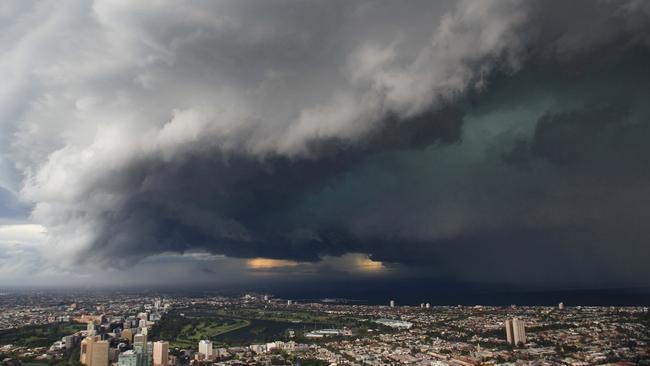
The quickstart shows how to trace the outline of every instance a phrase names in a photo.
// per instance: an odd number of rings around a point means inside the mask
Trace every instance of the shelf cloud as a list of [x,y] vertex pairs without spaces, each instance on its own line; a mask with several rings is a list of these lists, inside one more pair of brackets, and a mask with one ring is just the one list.
[[0,6],[0,69],[6,77],[0,88],[0,187],[30,209],[30,221],[47,229],[40,254],[64,266],[91,263],[107,268],[124,268],[161,253],[205,252],[291,268],[325,261],[378,270],[390,265],[411,266],[426,275],[473,281],[556,283],[634,283],[650,274],[641,259],[648,256],[650,179],[646,160],[650,154],[647,98],[650,79],[650,5],[644,1],[574,1],[564,4],[543,1],[391,2],[375,1],[291,2],[198,1],[187,3],[160,0],[149,2],[97,1],[7,1]]

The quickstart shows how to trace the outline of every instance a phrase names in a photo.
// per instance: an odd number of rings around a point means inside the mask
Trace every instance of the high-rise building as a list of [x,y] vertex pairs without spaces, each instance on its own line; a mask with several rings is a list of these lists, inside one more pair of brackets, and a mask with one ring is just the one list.
[[430,307],[430,303],[426,303],[425,307],[427,308],[425,309],[429,309]]
[[563,302],[560,302],[558,305],[558,309],[560,310],[564,310],[565,306]]
[[119,355],[118,362],[118,366],[137,366],[137,354],[132,350],[127,350]]
[[147,339],[147,335],[145,334],[139,333],[134,335],[134,339],[133,342],[134,348],[140,346],[140,347],[144,347],[146,345]]
[[505,322],[506,334],[507,342],[512,345],[525,344],[526,342],[525,325],[524,321],[520,320],[516,317],[511,319],[507,319]]
[[94,336],[90,337],[86,337],[81,343],[80,356],[80,363],[87,366],[108,366],[109,352],[109,345],[108,341],[102,341],[99,336]]
[[81,341],[80,348],[80,362],[83,366],[88,364],[90,360],[90,356],[92,352],[92,346],[94,342],[94,341],[93,337],[86,337]]
[[158,341],[153,343],[153,366],[167,366],[168,364],[169,347],[169,343],[165,341]]
[[103,341],[98,341],[93,344],[92,350],[92,354],[90,359],[91,361],[88,366],[108,366],[109,354],[109,342],[105,340],[101,340]]
[[204,359],[212,359],[213,357],[213,343],[209,340],[200,340],[198,346],[198,353],[204,357]]
[[147,335],[140,333],[135,335],[134,334],[133,348],[137,356],[137,366],[152,366],[152,343],[147,341]]
[[391,306],[389,307],[393,307],[395,306],[395,302],[394,300],[390,300],[389,305]]

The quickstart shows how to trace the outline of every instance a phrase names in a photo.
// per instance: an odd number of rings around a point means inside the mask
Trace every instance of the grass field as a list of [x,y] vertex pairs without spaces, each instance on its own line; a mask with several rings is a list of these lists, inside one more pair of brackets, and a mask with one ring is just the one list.
[[199,340],[206,339],[210,339],[214,337],[249,325],[250,322],[243,320],[232,320],[224,322],[224,320],[219,320],[215,322],[214,320],[205,320],[207,321],[202,321],[197,324],[193,322],[184,326],[181,330],[180,337],[171,343],[173,347],[181,347],[196,346]]
[[172,348],[176,347],[181,348],[197,348],[198,341],[204,339],[211,339],[219,335],[251,325],[249,321],[242,319],[236,319],[224,318],[216,316],[200,316],[194,317],[190,315],[183,315],[177,312],[170,312],[163,317],[153,328],[151,332],[152,339],[163,339],[169,341]]

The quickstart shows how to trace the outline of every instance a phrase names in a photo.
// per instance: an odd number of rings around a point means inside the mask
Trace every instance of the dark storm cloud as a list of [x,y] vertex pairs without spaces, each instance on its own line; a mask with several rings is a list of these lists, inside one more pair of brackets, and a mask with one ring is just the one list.
[[[174,162],[144,161],[132,167],[117,179],[97,183],[97,189],[109,189],[105,185],[118,185],[121,192],[128,192],[129,197],[115,213],[102,218],[103,222],[100,233],[91,251],[100,258],[138,258],[164,251],[181,251],[198,247],[232,256],[282,258],[314,261],[325,255],[340,255],[358,250],[358,244],[345,225],[334,218],[318,217],[298,212],[306,196],[316,194],[329,185],[342,179],[345,174],[363,161],[364,157],[383,151],[425,146],[438,141],[446,143],[459,141],[462,121],[462,111],[454,107],[446,107],[438,111],[420,115],[408,121],[400,121],[393,117],[386,118],[381,132],[367,137],[353,146],[336,139],[311,143],[309,148],[319,159],[293,159],[277,156],[260,160],[249,157],[220,155],[216,150],[209,155],[193,154]],[[127,236],[119,235],[126,230]]]
[[[648,94],[649,76],[645,71],[648,55],[636,51],[622,56],[619,63],[575,75],[554,68],[553,74],[522,75],[511,78],[507,86],[495,87],[493,96],[486,98],[485,107],[470,112],[470,122],[464,126],[466,138],[460,148],[445,148],[456,154],[441,158],[416,153],[400,157],[400,166],[407,166],[415,161],[426,164],[436,171],[438,177],[431,178],[408,169],[402,171],[384,166],[384,171],[398,172],[407,177],[417,176],[426,183],[405,181],[406,188],[394,193],[400,199],[384,200],[381,213],[355,212],[354,217],[365,217],[357,227],[365,233],[373,236],[374,258],[380,260],[392,259],[434,268],[438,272],[454,273],[456,277],[494,281],[605,285],[643,283],[648,273],[644,259],[650,252],[646,240],[650,234],[644,222],[649,218],[650,176],[647,165],[650,148],[646,141],[650,134],[648,109],[645,99]],[[492,137],[484,136],[491,143],[477,159],[459,157],[464,150],[480,144],[472,133],[493,127],[496,119],[501,125]],[[394,247],[391,243],[410,240],[411,244]],[[551,101],[536,109],[535,104],[550,97]],[[524,90],[532,84],[538,86],[533,90]]]
[[[26,10],[8,9],[22,15],[0,43],[9,52],[0,66],[13,74],[1,91],[3,139],[13,136],[0,155],[0,166],[7,166],[5,186],[20,183],[21,199],[34,204],[33,219],[46,226],[52,252],[80,263],[89,260],[120,268],[151,255],[200,249],[243,258],[262,257],[314,261],[329,255],[370,252],[376,260],[417,265],[425,275],[511,282],[513,272],[520,273],[521,281],[586,282],[595,275],[603,282],[628,281],[649,272],[636,258],[648,254],[642,221],[649,217],[646,163],[649,110],[644,105],[648,82],[650,12],[646,1],[598,2],[491,1],[430,4],[426,2],[293,3],[199,2],[181,5],[163,2],[152,4],[98,1],[43,4]],[[54,41],[63,34],[72,37],[71,47]],[[627,264],[623,271],[611,258]]]

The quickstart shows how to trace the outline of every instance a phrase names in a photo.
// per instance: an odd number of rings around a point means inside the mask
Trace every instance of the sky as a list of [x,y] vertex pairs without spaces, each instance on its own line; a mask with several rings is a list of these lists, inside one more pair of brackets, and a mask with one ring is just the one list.
[[0,232],[0,286],[261,286],[282,284],[306,289],[333,283],[352,289],[370,284],[427,283],[505,288],[598,288],[650,286],[650,168],[650,3],[644,0],[551,2],[547,1],[247,1],[7,0],[0,2]]

